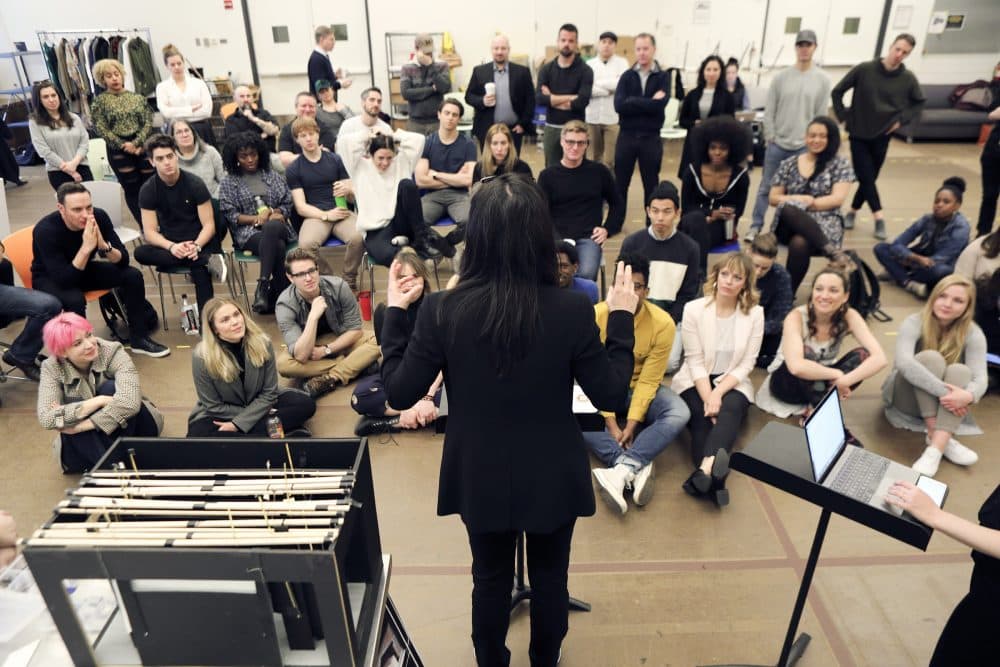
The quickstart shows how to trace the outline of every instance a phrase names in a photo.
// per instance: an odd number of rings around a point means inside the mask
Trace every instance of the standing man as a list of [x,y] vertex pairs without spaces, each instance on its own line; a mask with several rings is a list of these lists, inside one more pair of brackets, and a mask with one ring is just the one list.
[[755,236],[760,233],[769,204],[768,199],[772,179],[782,161],[805,150],[805,133],[809,122],[814,118],[827,113],[831,84],[829,78],[812,62],[817,43],[815,31],[806,29],[798,32],[795,44],[796,64],[781,71],[776,75],[769,86],[765,109],[764,132],[766,143],[763,171],[752,215],[751,227],[743,239],[747,242],[752,242]]
[[[335,136],[331,129],[316,118],[317,100],[311,92],[304,91],[297,94],[295,100],[295,107],[296,119],[307,118],[316,121],[319,131],[319,143],[322,148],[330,151],[334,151],[336,141]],[[302,149],[293,136],[292,129],[293,121],[282,127],[278,139],[278,156],[282,164],[286,169],[301,153]]]
[[[585,158],[588,141],[586,125],[581,120],[571,120],[561,129],[562,155],[560,162],[543,170],[538,179],[538,185],[546,195],[556,238],[574,241],[579,258],[579,276],[595,282],[602,262],[602,247],[608,237],[619,232],[623,224],[625,207],[610,171],[602,164]],[[608,205],[607,216],[602,222],[604,203]]]
[[332,26],[322,25],[315,28],[315,37],[316,47],[309,57],[307,68],[309,83],[309,90],[317,91],[316,85],[319,80],[326,80],[331,82],[333,90],[347,89],[352,84],[352,80],[345,77],[343,69],[339,68],[335,70],[331,59],[336,40]]
[[[507,36],[501,34],[494,37],[491,43],[493,62],[475,67],[466,90],[465,102],[476,110],[472,132],[482,148],[488,128],[495,123],[503,123],[509,128],[513,136],[515,149],[519,155],[525,131],[532,129],[535,103],[534,89],[529,68],[509,61],[510,46]],[[491,84],[489,91],[486,84]]]
[[[315,118],[299,118],[292,122],[292,133],[302,152],[300,158],[293,161],[286,170],[286,177],[296,211],[303,219],[298,241],[300,248],[315,253],[332,235],[346,244],[346,255],[344,261],[343,278],[353,291],[357,291],[357,274],[364,251],[363,239],[356,229],[356,215],[347,208],[346,199],[351,193],[349,176],[341,159],[336,153],[322,150],[319,142],[320,130]],[[336,198],[342,198],[342,206],[337,204]]]
[[429,226],[434,224],[445,215],[451,217],[457,227],[444,238],[454,247],[464,240],[464,228],[469,216],[470,197],[469,190],[476,161],[476,148],[474,142],[457,131],[457,125],[464,112],[464,107],[456,99],[446,99],[441,104],[438,113],[440,129],[427,137],[421,157],[414,171],[415,180],[418,187],[429,191],[421,199],[424,222]]
[[[653,35],[641,32],[635,39],[636,64],[622,75],[614,96],[614,106],[619,118],[620,132],[615,150],[615,176],[623,201],[627,207],[628,191],[637,160],[643,187],[643,201],[647,201],[658,183],[662,160],[663,148],[659,133],[664,123],[665,108],[668,101],[671,83],[668,74],[661,69],[655,58],[656,44]],[[647,215],[646,224],[651,224]]]
[[[833,107],[838,120],[845,123],[849,136],[852,161],[859,185],[843,224],[846,230],[854,228],[856,215],[863,203],[867,202],[875,220],[874,237],[880,240],[887,239],[884,215],[876,183],[881,168],[885,160],[891,135],[901,126],[914,120],[923,109],[925,98],[915,75],[904,67],[903,60],[913,51],[916,41],[912,35],[902,32],[892,43],[885,57],[859,64],[850,70],[832,90]],[[852,88],[854,92],[851,108],[844,108],[843,95]]]
[[546,107],[546,122],[544,130],[543,143],[546,167],[557,165],[562,157],[561,139],[563,126],[571,120],[584,121],[585,110],[590,100],[593,84],[593,70],[585,65],[577,53],[578,30],[575,25],[567,23],[560,27],[558,34],[558,57],[539,68],[537,87],[537,104]]
[[590,145],[589,158],[602,163],[610,169],[614,171],[614,158],[619,129],[619,118],[615,106],[615,92],[622,74],[628,69],[628,63],[626,59],[615,54],[617,43],[617,36],[614,32],[606,31],[599,36],[598,56],[589,60],[587,64],[593,71],[593,83],[591,100],[585,110],[585,119],[588,126]]
[[434,60],[433,54],[434,48],[433,38],[428,34],[420,34],[415,39],[415,54],[413,60],[402,66],[400,77],[401,94],[408,104],[409,117],[407,127],[409,131],[426,135],[438,130],[437,112],[445,94],[451,90],[450,71],[447,63]]
[[380,118],[382,98],[382,91],[376,87],[370,87],[361,92],[362,109],[361,113],[346,119],[340,127],[338,134],[338,144],[336,153],[343,154],[339,144],[339,138],[349,136],[358,132],[363,129],[375,129],[384,134],[393,134],[391,126]]
[[226,138],[242,132],[251,131],[260,133],[261,138],[275,137],[279,131],[279,127],[271,114],[262,108],[254,108],[253,95],[249,87],[244,84],[236,87],[233,93],[234,102],[238,105],[236,109],[225,121],[225,134]]

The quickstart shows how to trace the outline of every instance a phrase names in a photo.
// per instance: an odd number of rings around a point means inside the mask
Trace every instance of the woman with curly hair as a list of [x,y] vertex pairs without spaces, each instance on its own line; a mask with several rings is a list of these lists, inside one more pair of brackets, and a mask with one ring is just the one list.
[[806,152],[788,158],[780,164],[771,183],[769,203],[776,208],[771,228],[780,242],[788,246],[786,265],[792,281],[793,294],[806,276],[811,256],[823,256],[842,262],[843,217],[840,210],[856,177],[850,162],[837,154],[840,146],[840,128],[830,117],[820,116],[813,119],[806,129]]
[[[795,308],[785,318],[780,348],[768,370],[769,374],[758,391],[757,404],[761,409],[782,418],[794,415],[807,416],[832,386],[837,388],[842,400],[847,399],[862,381],[871,377],[882,369],[887,362],[884,352],[861,315],[848,305],[849,285],[847,277],[841,267],[829,264],[814,277],[809,304]],[[842,355],[840,349],[849,333],[861,345]]]
[[707,256],[710,249],[732,239],[737,223],[745,208],[749,189],[749,171],[745,164],[745,156],[750,152],[750,137],[746,129],[740,122],[729,116],[718,116],[707,120],[701,125],[695,139],[692,160],[683,172],[681,209],[684,213],[678,228],[699,243],[702,275],[707,273]]
[[287,244],[295,239],[295,234],[288,221],[291,212],[292,200],[286,180],[271,169],[270,152],[266,143],[256,132],[246,132],[230,136],[224,145],[222,156],[226,174],[219,185],[219,198],[222,218],[230,228],[235,250],[252,253],[260,258],[260,274],[252,307],[256,313],[272,313],[277,295],[289,285],[283,265]]
[[484,139],[482,156],[475,166],[473,177],[473,184],[477,183],[483,178],[508,173],[521,174],[529,179],[533,179],[533,174],[530,166],[519,158],[515,147],[513,135],[505,123],[497,123],[488,128]]

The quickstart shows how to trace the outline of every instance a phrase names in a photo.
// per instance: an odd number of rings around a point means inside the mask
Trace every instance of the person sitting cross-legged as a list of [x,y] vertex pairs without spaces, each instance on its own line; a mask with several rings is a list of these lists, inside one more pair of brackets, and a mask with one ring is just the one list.
[[359,307],[349,286],[341,278],[320,275],[318,259],[315,253],[298,247],[285,257],[285,270],[291,285],[279,295],[275,311],[277,323],[288,348],[278,353],[277,371],[285,377],[306,379],[304,390],[314,398],[318,398],[364,373],[380,357],[380,351],[373,335],[363,331]]
[[[632,267],[632,278],[636,294],[639,298],[634,320],[634,368],[630,388],[630,399],[625,426],[620,428],[617,414],[604,412],[606,427],[604,431],[584,433],[584,439],[590,449],[606,467],[592,470],[602,497],[614,509],[623,514],[628,510],[624,493],[627,487],[631,487],[633,501],[640,506],[647,504],[653,495],[653,460],[674,440],[690,419],[689,407],[672,389],[661,385],[665,373],[675,334],[675,323],[667,313],[647,301],[649,261],[640,255],[621,254],[616,262]],[[607,303],[598,303],[595,310],[602,341],[606,335],[609,312]]]

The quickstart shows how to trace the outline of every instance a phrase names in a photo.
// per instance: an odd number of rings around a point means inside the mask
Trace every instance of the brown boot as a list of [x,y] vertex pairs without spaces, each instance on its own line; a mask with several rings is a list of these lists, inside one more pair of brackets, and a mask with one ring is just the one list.
[[339,379],[329,373],[311,378],[304,384],[303,388],[314,400],[335,390],[339,383]]

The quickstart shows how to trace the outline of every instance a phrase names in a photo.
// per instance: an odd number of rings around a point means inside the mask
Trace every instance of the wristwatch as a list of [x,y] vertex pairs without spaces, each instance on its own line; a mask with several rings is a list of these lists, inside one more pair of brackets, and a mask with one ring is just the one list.
[[326,355],[327,357],[332,356],[332,351],[329,345],[330,344],[325,344],[324,347]]
[[195,241],[194,245],[196,249],[199,254],[202,252],[202,246],[196,242]]

